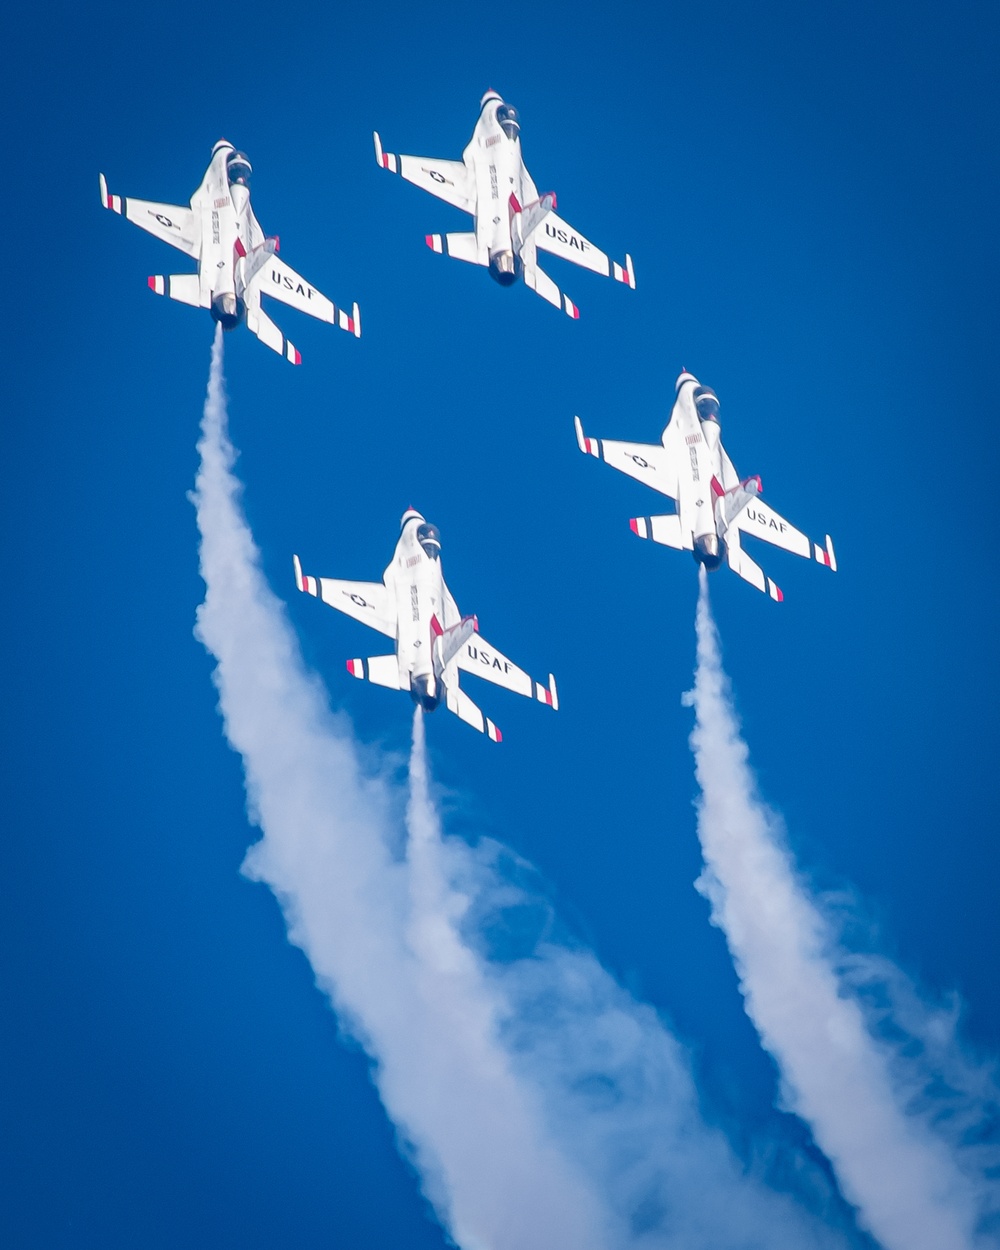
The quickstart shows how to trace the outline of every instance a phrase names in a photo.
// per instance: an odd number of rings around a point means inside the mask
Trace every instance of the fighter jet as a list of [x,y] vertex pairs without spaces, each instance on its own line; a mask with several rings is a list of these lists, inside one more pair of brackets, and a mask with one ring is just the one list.
[[487,267],[492,277],[502,286],[510,286],[522,277],[526,285],[574,319],[580,317],[578,308],[537,265],[537,250],[542,250],[634,287],[635,279],[631,257],[626,255],[624,266],[614,262],[556,214],[556,195],[550,192],[540,196],[522,160],[518,113],[492,89],[482,97],[480,117],[460,162],[384,153],[378,132],[373,133],[377,164],[470,214],[476,219],[474,232],[426,235],[426,244],[434,251]]
[[762,486],[760,476],[740,479],[721,442],[718,399],[712,388],[701,385],[693,375],[683,370],[676,381],[676,397],[671,416],[658,446],[585,437],[579,417],[574,418],[580,451],[598,458],[674,500],[677,509],[672,514],[631,519],[630,527],[639,537],[691,553],[709,572],[718,568],[725,557],[732,571],[779,603],[784,594],[743,549],[740,535],[749,534],[836,570],[837,564],[830,535],[821,547],[761,501]]
[[250,204],[251,165],[245,155],[224,139],[214,145],[211,162],[188,207],[142,200],[109,193],[104,173],[100,174],[101,204],[197,260],[199,272],[148,277],[148,286],[156,293],[192,306],[209,309],[214,320],[230,331],[243,320],[260,341],[293,364],[301,364],[301,354],[262,309],[260,296],[265,294],[360,337],[361,322],[357,303],[350,316],[277,257],[279,239],[265,237]]
[[325,603],[394,639],[395,653],[347,661],[347,669],[353,676],[392,689],[408,691],[414,701],[429,713],[441,704],[496,743],[503,739],[500,730],[459,687],[459,673],[471,673],[556,709],[559,702],[554,678],[550,673],[547,686],[536,681],[480,636],[476,616],[462,616],[442,576],[440,531],[412,507],[402,515],[400,537],[381,583],[319,578],[303,574],[297,554],[293,559],[297,589],[322,599]]

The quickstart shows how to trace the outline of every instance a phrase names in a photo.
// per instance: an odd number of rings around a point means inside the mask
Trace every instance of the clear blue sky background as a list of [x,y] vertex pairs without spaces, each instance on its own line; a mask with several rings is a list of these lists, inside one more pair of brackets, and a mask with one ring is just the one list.
[[[367,740],[406,750],[409,702],[350,680],[343,660],[378,649],[376,637],[293,591],[291,551],[317,574],[377,578],[392,551],[399,514],[414,503],[441,527],[448,582],[489,638],[536,674],[556,671],[563,707],[557,717],[484,684],[472,692],[506,733],[498,749],[442,713],[429,724],[437,775],[459,795],[453,829],[501,836],[541,868],[566,922],[691,1044],[708,1111],[744,1141],[801,1132],[774,1109],[775,1076],[744,1016],[726,949],[692,883],[699,870],[685,691],[692,675],[696,570],[689,558],[633,539],[627,517],[660,510],[656,496],[577,452],[573,413],[596,435],[655,441],[683,364],[720,393],[725,442],[740,472],[762,474],[767,500],[811,535],[834,534],[838,575],[761,546],[758,558],[786,592],[780,607],[722,572],[711,583],[727,658],[764,795],[784,813],[800,862],[822,887],[855,887],[881,928],[880,944],[936,992],[957,990],[967,1004],[966,1035],[989,1052],[1000,1050],[1000,946],[996,913],[997,579],[994,491],[997,456],[997,10],[995,4],[732,4],[339,7],[291,3],[280,7],[16,6],[3,19],[6,258],[2,839],[2,1243],[19,1247],[442,1246],[368,1081],[364,1057],[338,1042],[335,1022],[267,891],[237,875],[249,839],[239,763],[222,741],[208,659],[190,633],[200,593],[190,485],[213,326],[208,316],[152,296],[146,275],[187,269],[186,259],[99,207],[98,169],[119,193],[187,202],[220,135],[251,155],[256,213],[289,262],[337,302],[362,304],[361,342],[274,304],[271,312],[305,357],[294,370],[240,330],[226,339],[231,418],[250,517],[271,583],[287,598],[306,653]],[[521,109],[524,155],[539,188],[557,190],[561,214],[615,258],[635,257],[636,293],[553,259],[546,268],[583,311],[575,324],[531,294],[425,249],[424,233],[466,228],[464,216],[375,168],[369,132],[377,126],[389,150],[459,157],[489,86]]]

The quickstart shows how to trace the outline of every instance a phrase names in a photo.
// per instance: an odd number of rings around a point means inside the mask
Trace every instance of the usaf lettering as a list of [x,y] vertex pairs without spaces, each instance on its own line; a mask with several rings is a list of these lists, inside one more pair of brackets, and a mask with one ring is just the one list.
[[586,241],[560,228],[556,228],[551,223],[545,222],[545,230],[548,235],[569,246],[577,248],[582,252],[587,250],[590,246]]
[[778,523],[773,517],[769,518],[765,516],[753,508],[748,508],[747,513],[748,519],[757,521],[757,523],[763,527],[776,529],[783,533],[787,530],[787,526],[784,522]]
[[483,665],[493,668],[508,674],[511,669],[511,665],[509,661],[501,661],[497,656],[490,656],[487,652],[469,643],[467,648],[470,658],[474,660],[478,659]]
[[278,285],[282,285],[286,289],[311,300],[314,293],[314,289],[305,285],[300,281],[295,285],[288,276],[280,274],[276,269],[272,268],[271,273],[272,280]]

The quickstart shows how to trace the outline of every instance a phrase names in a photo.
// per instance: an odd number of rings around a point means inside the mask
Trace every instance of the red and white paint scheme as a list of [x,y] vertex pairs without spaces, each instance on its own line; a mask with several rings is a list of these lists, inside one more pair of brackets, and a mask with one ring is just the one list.
[[360,337],[361,325],[357,303],[350,314],[339,308],[279,258],[279,239],[265,237],[250,204],[251,165],[245,155],[223,139],[213,147],[211,162],[188,207],[110,194],[103,172],[100,176],[101,204],[187,254],[198,263],[197,273],[150,276],[148,286],[156,293],[192,306],[209,309],[214,320],[230,331],[243,320],[260,341],[293,364],[301,363],[301,354],[261,308],[261,295],[269,296]]
[[550,192],[540,196],[522,158],[519,120],[517,111],[492,90],[482,97],[479,120],[460,161],[385,153],[378,132],[373,133],[377,164],[475,217],[475,229],[471,232],[426,235],[426,243],[431,249],[487,268],[499,285],[510,286],[522,277],[526,285],[572,318],[579,318],[579,309],[537,265],[537,252],[545,251],[635,288],[635,278],[631,257],[627,255],[623,265],[613,261],[555,213],[556,195]]
[[558,710],[558,696],[554,678],[550,673],[547,684],[539,683],[481,637],[476,616],[462,616],[442,576],[440,532],[412,507],[402,515],[400,536],[392,559],[380,583],[339,580],[303,574],[298,556],[293,557],[296,587],[395,640],[395,653],[347,661],[347,669],[354,676],[391,689],[408,691],[415,702],[429,712],[441,704],[495,742],[503,740],[498,728],[459,687],[460,672],[471,673]]
[[600,439],[585,436],[579,417],[574,418],[580,451],[598,458],[674,500],[676,511],[667,515],[633,518],[629,523],[636,536],[678,549],[691,551],[697,561],[714,571],[726,559],[732,571],[780,603],[784,594],[743,549],[742,535],[750,535],[836,570],[836,559],[829,534],[821,547],[762,502],[760,477],[740,479],[721,441],[718,396],[685,370],[676,381],[676,397],[671,416],[657,446]]

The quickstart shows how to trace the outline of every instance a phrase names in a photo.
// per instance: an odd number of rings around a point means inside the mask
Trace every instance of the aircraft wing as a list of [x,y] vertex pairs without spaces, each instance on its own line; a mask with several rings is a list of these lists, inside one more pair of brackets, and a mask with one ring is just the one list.
[[837,564],[831,537],[826,534],[823,546],[810,539],[757,497],[752,499],[734,520],[735,526],[744,533],[755,536],[804,558],[812,558],[836,572]]
[[104,207],[126,217],[136,225],[196,259],[201,249],[201,218],[188,207],[142,200],[109,193],[105,177],[101,173],[100,180],[101,201]]
[[811,544],[810,539],[763,502],[759,496],[750,500],[746,507],[735,517],[735,523],[742,532],[761,538],[770,543],[801,556],[809,558],[811,554]]
[[627,254],[624,266],[609,260],[608,256],[594,245],[554,212],[550,210],[530,236],[538,248],[605,276],[612,276],[634,289],[635,281],[631,258]]
[[382,167],[397,174],[435,196],[466,212],[474,213],[477,198],[474,180],[464,162],[389,153],[383,151],[378,133],[373,133],[377,163]]
[[254,277],[254,282],[261,294],[267,295],[325,322],[334,323],[336,310],[332,302],[286,264],[276,255],[271,255]]
[[298,557],[293,556],[296,584],[299,590],[320,598],[330,606],[351,616],[362,623],[391,637],[395,637],[397,624],[395,604],[384,584],[336,579],[320,578],[304,575]]
[[679,494],[679,467],[676,454],[672,446],[651,445],[592,438],[584,436],[581,421],[576,416],[575,421],[578,445],[583,453],[592,455],[676,501]]
[[455,658],[454,663],[462,671],[474,674],[526,697],[533,697],[558,709],[558,699],[554,678],[550,673],[548,686],[534,680],[527,673],[492,646],[477,632],[466,643]]

